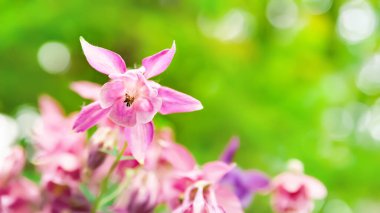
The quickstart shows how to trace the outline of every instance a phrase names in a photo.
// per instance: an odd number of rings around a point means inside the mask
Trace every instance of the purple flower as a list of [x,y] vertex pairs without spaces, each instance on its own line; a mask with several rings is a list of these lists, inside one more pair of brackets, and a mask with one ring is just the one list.
[[[256,192],[263,190],[268,189],[270,181],[266,175],[259,171],[253,170],[246,170],[244,171],[237,167],[236,167],[225,175],[221,181],[222,184],[232,187],[233,190],[240,200],[243,206],[244,207],[248,207],[251,202],[253,197]],[[239,138],[234,137],[230,140],[229,144],[221,156],[221,160],[227,163],[232,163],[235,153],[239,146]]]

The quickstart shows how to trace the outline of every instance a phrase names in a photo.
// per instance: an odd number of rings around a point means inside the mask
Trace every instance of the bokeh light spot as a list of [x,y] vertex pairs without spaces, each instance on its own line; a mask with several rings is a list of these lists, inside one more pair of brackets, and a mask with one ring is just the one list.
[[298,8],[294,1],[290,0],[271,0],[267,6],[266,14],[269,21],[274,27],[281,29],[286,29],[291,28],[295,26],[298,20]]
[[332,4],[332,0],[303,0],[303,5],[310,13],[315,14],[321,14],[326,12],[331,8]]
[[63,43],[57,42],[46,42],[39,48],[38,55],[38,61],[40,65],[45,71],[49,73],[54,74],[60,73],[66,71],[69,66],[70,62],[70,54],[69,50]]
[[376,20],[376,16],[372,8],[366,1],[360,0],[355,0],[347,3],[341,7],[338,19],[338,31],[341,37],[350,43],[357,43],[371,36],[374,31],[376,27],[377,22]]
[[16,121],[12,118],[6,115],[2,114],[0,114],[0,155],[7,150],[8,150],[11,145],[12,144],[18,139],[19,133],[19,129]]
[[200,15],[198,18],[198,25],[201,31],[205,36],[215,38],[221,41],[233,41],[238,42],[243,40],[248,37],[252,29],[252,17],[248,13],[243,11],[239,9],[233,9],[226,13],[220,20],[212,20],[204,16]]
[[360,71],[359,74],[358,78],[357,83],[358,88],[363,92],[369,95],[374,95],[380,93],[380,54],[376,54],[366,62]]

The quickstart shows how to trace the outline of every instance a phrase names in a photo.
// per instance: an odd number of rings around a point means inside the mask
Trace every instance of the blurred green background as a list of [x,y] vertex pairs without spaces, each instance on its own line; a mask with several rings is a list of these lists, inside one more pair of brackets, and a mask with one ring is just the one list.
[[[87,39],[90,43],[110,49],[120,54],[130,68],[140,64],[142,58],[169,47],[174,39],[177,44],[177,52],[168,70],[155,79],[160,83],[191,95],[202,101],[205,110],[192,113],[171,115],[158,118],[158,124],[168,123],[175,129],[178,142],[186,145],[194,154],[200,163],[217,159],[231,135],[241,136],[241,147],[236,158],[240,167],[260,169],[272,177],[284,170],[288,159],[297,158],[304,162],[306,172],[320,179],[328,188],[329,194],[326,200],[318,203],[316,210],[325,213],[380,212],[380,186],[378,166],[380,162],[380,105],[377,99],[380,93],[380,33],[379,22],[380,2],[359,0],[350,1],[336,0],[222,0],[180,0],[80,1],[75,0],[57,1],[50,0],[29,1],[0,1],[0,112],[16,118],[22,131],[35,114],[38,95],[45,93],[50,94],[62,103],[67,112],[78,111],[85,101],[68,89],[70,82],[77,80],[87,80],[103,83],[108,79],[89,66],[80,48],[79,35]],[[248,212],[269,212],[269,198],[258,195]],[[6,140],[6,131],[2,131],[1,140]]]

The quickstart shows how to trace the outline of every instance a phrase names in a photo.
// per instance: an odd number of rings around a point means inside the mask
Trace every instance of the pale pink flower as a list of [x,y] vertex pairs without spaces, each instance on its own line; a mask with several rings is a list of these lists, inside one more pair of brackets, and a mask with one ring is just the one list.
[[[142,60],[142,66],[137,69],[128,70],[122,58],[117,53],[90,44],[81,37],[81,45],[88,62],[94,69],[109,76],[110,81],[103,85],[98,94],[94,95],[90,92],[89,98],[96,99],[93,103],[83,107],[74,125],[74,130],[79,132],[84,131],[98,123],[102,118],[107,117],[119,126],[128,127],[130,140],[140,140],[140,144],[131,142],[132,150],[139,150],[139,153],[133,152],[134,155],[139,162],[143,162],[143,158],[146,150],[152,139],[153,134],[153,130],[151,122],[156,113],[167,114],[199,110],[203,108],[200,102],[192,97],[169,88],[162,86],[155,82],[147,79],[158,75],[164,71],[170,64],[175,52],[175,43],[170,49],[166,49],[154,55],[148,57]],[[84,89],[79,93],[83,94],[88,94],[88,87]],[[132,147],[138,146],[142,148]]]
[[273,191],[272,202],[272,206],[275,211],[279,213],[309,213],[313,211],[314,205],[314,199],[322,199],[327,195],[327,191],[324,185],[318,180],[313,177],[303,174],[303,166],[301,162],[297,160],[293,160],[289,162],[289,171],[283,173],[274,178],[272,183]]
[[183,202],[176,206],[172,205],[176,203],[171,203],[171,207],[174,208],[174,213],[224,213],[226,212],[243,213],[243,209],[238,197],[229,188],[219,184],[222,177],[232,169],[233,169],[234,165],[228,165],[222,162],[212,162],[203,166],[202,170],[196,169],[191,172],[186,173],[176,181],[173,181],[173,187],[178,190],[177,200],[180,196],[184,196]]
[[41,97],[39,101],[41,116],[41,123],[38,124],[34,130],[33,138],[36,145],[36,154],[33,160],[43,175],[42,180],[45,182],[51,181],[52,178],[57,181],[70,181],[78,182],[80,179],[81,170],[84,164],[85,142],[86,139],[84,134],[74,132],[71,128],[74,116],[66,117],[58,103],[50,97],[45,95]]
[[2,155],[0,159],[0,188],[4,187],[5,186],[9,183],[9,181],[19,176],[24,166],[25,162],[25,154],[22,148],[17,146],[8,150],[4,150],[3,152],[8,152],[6,153],[2,153]]
[[157,131],[152,144],[149,148],[147,154],[147,161],[145,165],[144,164],[144,169],[153,173],[154,173],[157,178],[160,182],[160,192],[159,203],[169,203],[177,199],[178,194],[176,190],[172,187],[172,182],[173,178],[180,174],[193,171],[196,167],[196,162],[194,158],[190,152],[183,146],[175,142],[172,130],[168,128],[164,128]]
[[148,171],[142,169],[137,171],[133,176],[130,183],[124,193],[119,196],[113,208],[114,212],[121,213],[153,213],[154,208],[158,205],[159,197],[163,195],[160,194],[160,182],[156,175],[152,172]]
[[26,159],[24,151],[21,147],[16,146],[10,149],[8,153],[3,153],[2,159],[0,159],[0,212],[9,213],[17,212],[18,213],[25,213],[34,212],[38,206],[40,201],[40,192],[38,188],[35,184],[23,177],[21,175]]

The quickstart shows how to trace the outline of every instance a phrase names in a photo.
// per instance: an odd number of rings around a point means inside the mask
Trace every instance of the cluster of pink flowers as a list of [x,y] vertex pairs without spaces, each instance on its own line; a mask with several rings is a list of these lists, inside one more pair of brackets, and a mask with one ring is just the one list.
[[275,212],[284,213],[305,213],[313,211],[315,199],[323,199],[326,195],[326,188],[317,179],[303,174],[302,162],[292,160],[287,171],[277,176],[271,181],[267,175],[257,170],[243,170],[234,163],[233,158],[239,146],[239,140],[234,136],[219,159],[202,165],[198,164],[190,152],[186,148],[175,141],[173,131],[168,128],[154,129],[153,118],[157,113],[166,114],[195,111],[203,108],[201,103],[195,98],[154,82],[151,78],[158,75],[167,69],[176,51],[175,42],[171,47],[142,60],[142,67],[135,69],[128,69],[120,56],[112,51],[92,45],[81,38],[82,48],[89,64],[96,70],[108,76],[108,81],[103,86],[90,82],[74,82],[70,87],[81,96],[92,101],[78,113],[66,115],[58,103],[51,97],[44,95],[39,100],[41,120],[33,130],[34,154],[30,158],[29,166],[34,166],[40,174],[38,183],[32,182],[22,175],[26,159],[25,151],[18,145],[2,155],[0,167],[0,212],[9,213],[48,212],[105,212],[128,213],[150,213],[161,207],[164,212],[185,213],[242,213],[251,203],[254,195],[258,192],[272,195],[272,207]]

